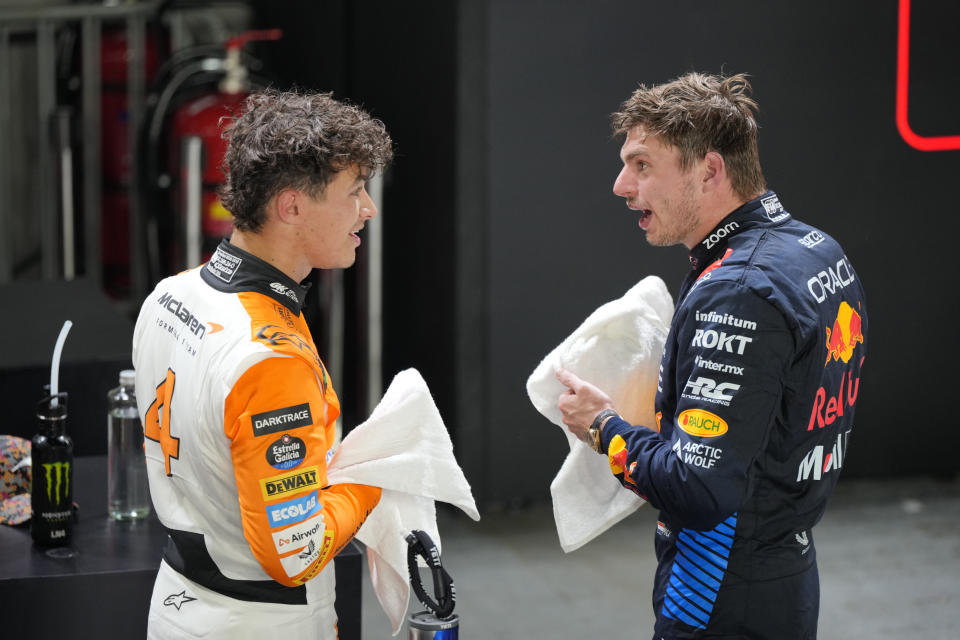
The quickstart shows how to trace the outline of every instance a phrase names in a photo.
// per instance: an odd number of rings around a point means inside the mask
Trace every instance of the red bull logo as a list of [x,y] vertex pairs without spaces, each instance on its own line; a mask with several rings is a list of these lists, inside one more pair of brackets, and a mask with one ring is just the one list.
[[631,477],[636,467],[636,462],[631,463],[629,471],[627,471],[627,460],[628,452],[625,441],[620,435],[616,435],[611,441],[608,451],[608,457],[610,469],[614,475],[624,474],[624,480],[632,485],[636,485],[635,480]]
[[862,319],[859,313],[852,308],[845,300],[840,306],[832,328],[826,327],[826,341],[828,353],[825,362],[825,366],[831,362],[841,360],[845,363],[849,362],[858,343],[864,343],[864,336],[862,330]]

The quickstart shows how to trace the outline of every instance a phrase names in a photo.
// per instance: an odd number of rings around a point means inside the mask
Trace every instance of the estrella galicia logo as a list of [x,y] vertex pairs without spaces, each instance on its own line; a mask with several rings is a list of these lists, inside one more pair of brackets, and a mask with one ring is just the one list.
[[308,402],[299,405],[287,407],[258,414],[251,415],[253,435],[258,436],[284,431],[313,424],[312,416]]
[[42,466],[45,472],[46,492],[48,500],[53,504],[58,505],[62,502],[66,502],[70,494],[70,486],[71,466],[71,462],[57,462],[53,463],[43,463]]
[[163,602],[164,606],[175,606],[178,611],[179,611],[182,605],[188,602],[197,600],[196,598],[185,595],[185,589],[179,593],[168,595]]
[[283,470],[291,469],[302,463],[305,457],[306,451],[305,443],[300,439],[283,433],[283,436],[269,445],[266,454],[266,460],[272,467]]
[[271,529],[300,522],[319,512],[322,508],[318,498],[318,492],[316,490],[304,496],[265,507]]

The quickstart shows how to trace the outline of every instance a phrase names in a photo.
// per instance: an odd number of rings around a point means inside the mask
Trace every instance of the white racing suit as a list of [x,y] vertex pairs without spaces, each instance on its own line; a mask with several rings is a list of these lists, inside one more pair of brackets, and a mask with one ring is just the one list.
[[145,431],[145,448],[152,502],[170,536],[151,601],[148,638],[335,638],[334,573],[329,561],[348,543],[379,500],[380,488],[353,484],[327,486],[326,467],[340,405],[300,310],[307,290],[268,264],[224,241],[207,264],[161,281],[144,302],[135,328],[133,349],[138,407]]

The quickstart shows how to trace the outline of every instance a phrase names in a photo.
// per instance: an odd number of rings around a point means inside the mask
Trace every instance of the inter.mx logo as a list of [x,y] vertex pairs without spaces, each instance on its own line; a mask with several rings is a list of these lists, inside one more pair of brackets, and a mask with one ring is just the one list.
[[846,451],[850,429],[842,433],[839,433],[830,451],[825,453],[825,445],[816,445],[803,459],[798,466],[797,482],[805,481],[810,479],[819,480],[826,474],[834,470],[839,470],[842,466]]
[[48,500],[57,505],[66,500],[70,490],[70,462],[57,462],[53,463],[44,463],[41,465],[45,471],[46,489]]

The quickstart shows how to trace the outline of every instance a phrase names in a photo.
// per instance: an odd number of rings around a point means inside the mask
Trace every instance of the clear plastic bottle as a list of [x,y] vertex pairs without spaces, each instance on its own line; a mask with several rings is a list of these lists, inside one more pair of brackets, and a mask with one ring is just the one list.
[[146,517],[150,512],[150,499],[144,448],[144,433],[139,417],[134,389],[135,374],[134,370],[123,370],[119,377],[120,386],[108,392],[108,510],[110,517],[119,520],[136,520]]

